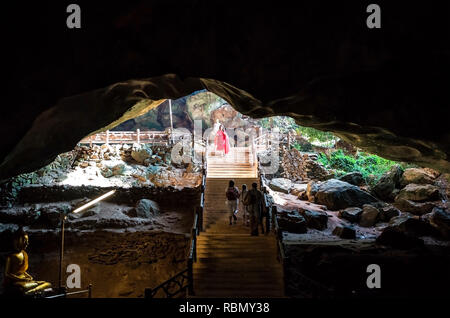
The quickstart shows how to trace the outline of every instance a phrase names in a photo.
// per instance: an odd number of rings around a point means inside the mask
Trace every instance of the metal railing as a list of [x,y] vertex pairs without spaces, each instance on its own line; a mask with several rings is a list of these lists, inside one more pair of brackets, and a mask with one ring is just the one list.
[[73,292],[67,292],[64,287],[64,290],[62,291],[57,291],[60,293],[53,295],[43,297],[49,299],[58,298],[67,298],[67,296],[71,296],[75,295],[86,294],[88,298],[92,298],[92,284],[89,284],[86,290],[77,291]]

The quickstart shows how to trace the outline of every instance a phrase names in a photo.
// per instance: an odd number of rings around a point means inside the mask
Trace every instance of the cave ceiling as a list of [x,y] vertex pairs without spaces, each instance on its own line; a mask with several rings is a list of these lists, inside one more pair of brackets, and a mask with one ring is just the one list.
[[224,98],[239,112],[254,117],[285,115],[293,117],[298,124],[332,132],[360,148],[390,159],[411,162],[450,173],[450,98],[448,92],[450,80],[450,29],[448,23],[449,3],[433,1],[416,6],[404,1],[379,3],[382,9],[382,29],[368,29],[365,23],[367,3],[319,1],[289,2],[275,7],[268,3],[224,1],[200,1],[182,2],[140,1],[117,4],[99,2],[82,4],[82,29],[66,29],[65,24],[67,2],[56,3],[31,4],[25,9],[16,4],[9,4],[6,20],[11,29],[2,31],[6,55],[3,68],[7,78],[6,95],[3,99],[1,122],[0,179],[35,170],[50,162],[58,154],[72,149],[80,139],[96,131],[106,129],[155,107],[167,98],[176,99],[200,89],[206,89]]

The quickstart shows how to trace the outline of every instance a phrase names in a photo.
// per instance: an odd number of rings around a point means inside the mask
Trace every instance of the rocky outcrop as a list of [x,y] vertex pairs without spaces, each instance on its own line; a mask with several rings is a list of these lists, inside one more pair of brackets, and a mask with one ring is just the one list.
[[313,183],[309,183],[307,190],[308,200],[319,204],[326,205],[329,210],[337,210],[355,206],[359,207],[369,203],[377,202],[378,200],[368,193],[362,190],[358,187],[342,181],[334,179],[331,179],[324,182]]

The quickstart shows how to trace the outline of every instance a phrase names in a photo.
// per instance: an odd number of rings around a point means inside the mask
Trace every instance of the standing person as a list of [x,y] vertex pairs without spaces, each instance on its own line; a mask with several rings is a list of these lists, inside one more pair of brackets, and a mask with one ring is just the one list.
[[[258,236],[258,226],[261,217],[263,205],[263,194],[257,188],[257,183],[252,183],[252,189],[248,191],[245,199],[245,203],[247,203],[249,207],[250,220],[251,236]],[[264,234],[264,229],[263,232]]]
[[248,192],[246,184],[243,184],[242,187],[240,205],[240,209],[243,213],[243,224],[249,226],[250,219],[248,209],[249,209],[248,202],[245,201],[246,198],[248,198],[247,195]]
[[236,224],[237,219],[236,215],[238,211],[238,199],[240,195],[239,190],[235,185],[234,181],[230,179],[229,184],[229,185],[225,190],[226,202],[229,214],[229,224],[232,225],[232,219],[234,219],[234,224]]
[[215,137],[215,143],[216,151],[221,152],[222,156],[227,154],[229,151],[230,147],[228,135],[226,134],[225,129],[223,125],[220,125],[220,127]]

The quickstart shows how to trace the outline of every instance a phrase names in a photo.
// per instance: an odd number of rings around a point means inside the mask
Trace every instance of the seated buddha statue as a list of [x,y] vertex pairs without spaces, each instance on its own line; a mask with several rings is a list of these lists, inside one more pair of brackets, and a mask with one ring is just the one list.
[[28,265],[28,254],[24,251],[28,245],[28,236],[21,227],[15,234],[13,242],[14,249],[15,251],[6,258],[5,277],[4,281],[6,289],[18,291],[24,295],[33,295],[52,286],[49,282],[34,280],[32,276],[27,273]]

